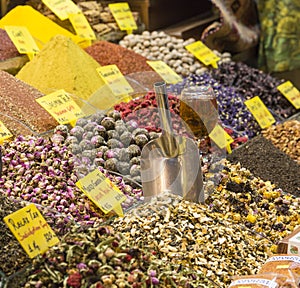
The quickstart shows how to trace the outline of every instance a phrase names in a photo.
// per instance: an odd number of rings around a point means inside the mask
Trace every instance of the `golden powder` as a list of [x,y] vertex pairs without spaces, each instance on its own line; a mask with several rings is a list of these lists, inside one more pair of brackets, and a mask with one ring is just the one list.
[[35,57],[22,68],[16,76],[19,80],[20,79],[36,88],[45,94],[48,94],[60,89],[63,89],[67,92],[75,96],[83,99],[87,99],[104,84],[97,71],[95,70],[101,65],[89,55],[69,38],[61,35],[57,35],[52,38]]

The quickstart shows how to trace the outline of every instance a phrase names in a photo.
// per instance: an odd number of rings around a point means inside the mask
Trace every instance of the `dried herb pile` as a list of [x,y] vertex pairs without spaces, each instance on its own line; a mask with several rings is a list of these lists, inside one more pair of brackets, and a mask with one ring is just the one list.
[[272,144],[272,142],[261,135],[259,135],[246,143],[245,145],[241,146],[237,149],[233,150],[232,154],[228,155],[227,158],[231,163],[241,163],[241,166],[250,170],[253,175],[259,177],[265,181],[270,181],[285,192],[292,194],[299,198],[300,192],[300,165],[286,154]]
[[206,205],[196,204],[181,200],[177,196],[168,194],[163,194],[149,202],[126,214],[124,218],[114,220],[113,226],[116,230],[123,233],[125,237],[141,248],[151,249],[156,251],[158,257],[167,263],[181,264],[184,267],[188,267],[194,270],[202,273],[222,287],[227,287],[231,280],[231,276],[236,275],[255,274],[268,257],[272,243],[259,235],[253,233],[244,226],[233,223],[233,221],[224,218],[221,213],[212,212],[208,210]]
[[26,272],[26,279],[22,279],[19,287],[67,287],[80,288],[89,287],[93,288],[126,287],[201,287],[205,288],[218,287],[204,277],[202,273],[198,273],[184,266],[171,264],[157,257],[152,249],[144,249],[138,246],[132,241],[128,241],[124,235],[113,231],[110,227],[101,227],[101,228],[85,230],[81,229],[75,230],[64,238],[59,245],[48,251],[41,257],[34,262],[33,268]]
[[[44,96],[40,91],[4,71],[0,71],[0,110],[4,115],[0,114],[0,119],[13,134],[17,135],[39,133],[45,132],[51,130],[58,124],[49,113],[44,110],[36,101],[37,98]],[[8,117],[14,117],[11,119]],[[20,120],[20,123],[16,122]]]
[[95,60],[69,38],[61,35],[56,35],[49,42],[45,44],[40,52],[17,73],[16,77],[31,85],[46,94],[52,93],[59,89],[63,89],[67,92],[80,98],[87,99],[104,84],[96,70],[100,66],[96,60]]

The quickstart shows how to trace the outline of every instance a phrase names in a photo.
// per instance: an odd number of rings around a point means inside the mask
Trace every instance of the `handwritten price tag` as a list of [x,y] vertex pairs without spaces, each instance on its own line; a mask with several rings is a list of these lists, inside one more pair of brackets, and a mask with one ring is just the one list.
[[30,258],[33,258],[39,254],[41,254],[48,250],[50,246],[51,247],[59,243],[59,240],[49,225],[34,204],[31,204],[3,218],[4,221]]
[[197,41],[195,42],[190,44],[184,47],[206,66],[211,65],[215,68],[217,68],[217,62],[221,59],[217,55],[202,42],[201,41]]
[[277,122],[276,121],[268,109],[262,101],[258,96],[256,96],[244,102],[247,107],[254,117],[262,129],[263,129],[270,127],[273,123]]
[[282,84],[278,86],[277,87],[277,88],[291,103],[296,109],[299,109],[300,107],[300,94],[299,90],[295,87],[294,86],[290,81],[287,81]]
[[147,62],[163,79],[166,83],[171,84],[175,84],[182,81],[182,78],[165,63],[166,62],[160,61],[147,61]]
[[218,146],[218,147],[222,149],[229,146],[230,148],[230,144],[234,141],[230,135],[218,124],[217,124],[214,129],[213,129],[209,135],[209,136]]
[[122,208],[121,203],[126,200],[126,196],[119,190],[117,186],[116,186],[97,169],[96,169],[81,179],[77,183],[76,181],[76,186],[80,188],[105,214],[113,210],[120,216],[124,216]]
[[32,56],[39,52],[39,49],[32,36],[26,27],[22,26],[5,26],[5,29],[12,42],[13,42],[19,53],[24,54],[32,55]]
[[13,135],[5,126],[0,120],[0,143],[1,143],[5,140],[11,138]]
[[83,13],[78,13],[76,14],[71,14],[69,15],[69,19],[76,32],[77,35],[84,39],[93,40],[97,39],[96,38],[95,34],[88,21]]
[[121,31],[125,30],[129,32],[127,33],[131,33],[132,31],[137,29],[137,25],[135,21],[129,6],[127,2],[123,2],[121,3],[117,3],[109,4],[108,6],[119,27]]
[[74,14],[81,13],[81,11],[79,7],[73,2],[70,0],[59,0],[61,1],[53,0],[42,0],[43,3],[57,16],[60,20],[64,20],[68,19],[70,14]]
[[133,89],[122,74],[116,65],[106,65],[108,66],[104,66],[97,68],[97,71],[103,80],[109,87],[114,95],[119,97],[122,96],[121,98],[125,97],[128,93],[130,93],[134,91]]
[[71,96],[62,89],[37,99],[36,100],[45,110],[55,118],[58,123],[62,124],[66,124],[74,122],[76,120],[85,116],[81,109],[71,97]]

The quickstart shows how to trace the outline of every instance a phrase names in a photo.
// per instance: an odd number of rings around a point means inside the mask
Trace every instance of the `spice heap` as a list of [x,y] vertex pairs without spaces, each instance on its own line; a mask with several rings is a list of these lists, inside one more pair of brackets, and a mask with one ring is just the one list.
[[25,274],[29,274],[26,279],[22,279],[21,283],[22,287],[71,287],[78,288],[89,287],[93,288],[126,287],[199,287],[208,288],[217,287],[214,283],[204,277],[202,273],[197,273],[184,266],[171,264],[156,257],[153,250],[139,247],[133,242],[127,240],[121,233],[116,233],[109,227],[102,227],[97,229],[92,229],[86,230],[78,229],[67,235],[60,244],[47,251],[44,256],[35,260],[32,269]]
[[5,143],[2,147],[2,162],[3,168],[0,180],[0,190],[5,194],[14,198],[18,198],[47,207],[59,212],[66,217],[73,218],[77,223],[91,225],[103,222],[106,219],[101,210],[94,205],[75,185],[78,179],[74,172],[74,163],[72,155],[67,147],[63,145],[55,143],[49,139],[31,136],[24,137],[19,135],[13,141]]
[[[11,132],[16,135],[25,134],[40,133],[48,131],[54,128],[58,123],[35,101],[38,98],[44,95],[41,92],[4,71],[0,71],[0,95],[1,99],[0,104],[0,112],[8,116],[7,117],[0,115],[0,119]],[[16,121],[10,120],[9,117],[13,117],[13,119],[20,120],[20,124]],[[29,129],[23,129],[25,124]]]
[[241,146],[237,149],[233,150],[232,154],[228,155],[227,159],[233,163],[241,163],[242,167],[249,169],[253,175],[259,177],[265,181],[270,181],[283,190],[283,191],[299,197],[300,193],[300,165],[298,164],[285,153],[280,150],[273,145],[272,142],[261,135],[259,135],[246,143],[245,145]]
[[[172,36],[167,35],[165,32],[151,31],[153,32],[145,31],[141,35],[135,34],[131,34],[124,37],[119,43],[123,47],[130,49],[139,54],[145,57],[149,60],[161,60],[168,64],[171,68],[179,74],[185,77],[192,73],[196,73],[198,76],[208,69],[202,64],[191,54],[185,49],[186,45],[193,43],[196,39],[191,38],[185,41]],[[226,61],[230,61],[231,57],[229,53],[225,53],[219,57],[221,57],[223,62]],[[221,54],[216,52],[214,53]]]
[[273,184],[269,181],[265,182],[259,178],[253,176],[250,171],[244,168],[239,164],[231,164],[226,160],[222,171],[222,180],[220,184],[211,190],[206,202],[209,206],[209,210],[216,213],[221,213],[222,217],[231,220],[236,223],[242,223],[253,231],[259,233],[273,242],[276,243],[292,232],[300,223],[299,212],[300,214],[300,198],[296,198],[291,195],[285,194]]
[[[1,236],[0,247],[1,254],[0,261],[0,266],[2,271],[6,276],[10,276],[31,263],[32,261],[26,253],[20,244],[7,226],[4,221],[0,221]],[[74,223],[68,219],[46,208],[41,207],[37,207],[47,222],[59,238],[64,235],[70,230]],[[1,219],[6,216],[26,206],[24,202],[17,201],[2,194],[0,194],[0,213]]]
[[96,70],[100,65],[89,55],[69,38],[61,35],[57,35],[52,38],[35,57],[22,68],[16,76],[18,78],[47,94],[51,93],[59,89],[63,89],[67,92],[83,99],[87,99],[104,84]]
[[279,80],[259,70],[240,62],[236,62],[230,61],[219,65],[218,69],[214,69],[210,70],[211,76],[221,84],[228,87],[234,87],[242,95],[244,95],[245,99],[249,99],[255,96],[259,96],[266,106],[277,114],[284,118],[286,118],[296,113],[297,111],[289,101],[281,94],[277,88],[278,85],[282,84],[285,80]]
[[153,139],[158,137],[157,133],[153,132],[149,132],[145,129],[139,127],[135,121],[124,122],[121,118],[119,111],[111,111],[106,115],[99,112],[88,118],[82,118],[77,121],[76,126],[69,131],[66,126],[58,126],[55,130],[55,134],[60,134],[60,138],[68,145],[70,149],[77,159],[75,167],[78,175],[85,175],[96,167],[101,166],[110,171],[117,172],[126,177],[141,183],[140,174],[140,156],[143,146]]
[[300,121],[295,120],[291,120],[279,124],[274,126],[272,126],[262,132],[263,136],[272,141],[273,144],[288,155],[293,159],[297,161],[298,164],[300,164]]
[[16,57],[20,55],[18,51],[13,43],[9,37],[6,31],[2,29],[0,29],[0,61],[3,61],[11,58]]
[[123,233],[127,239],[139,247],[150,249],[156,251],[158,257],[167,263],[181,264],[182,267],[188,267],[198,272],[202,272],[207,277],[211,279],[222,287],[227,287],[233,275],[253,274],[258,270],[261,264],[265,262],[272,243],[242,226],[235,224],[231,221],[221,217],[220,213],[209,212],[206,206],[181,200],[177,196],[168,194],[163,194],[156,198],[153,198],[151,202],[144,204],[126,214],[124,218],[115,220],[113,225],[116,230]]

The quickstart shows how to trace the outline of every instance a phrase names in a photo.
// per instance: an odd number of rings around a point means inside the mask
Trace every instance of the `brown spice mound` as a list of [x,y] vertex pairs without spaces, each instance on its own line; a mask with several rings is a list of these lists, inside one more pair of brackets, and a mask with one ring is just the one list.
[[0,29],[0,61],[3,61],[11,58],[16,57],[20,55],[18,51],[13,43],[9,37],[6,31],[2,29]]
[[[0,119],[9,130],[15,135],[22,134],[24,135],[31,134],[30,132],[42,133],[52,129],[58,125],[57,121],[53,119],[51,115],[34,100],[44,95],[36,89],[4,71],[0,71],[0,112],[1,110]],[[17,120],[29,127],[25,130],[23,124],[17,125],[17,121],[9,121],[7,117],[3,116],[2,113]]]
[[144,57],[134,52],[119,45],[105,41],[99,41],[90,46],[84,50],[89,54],[99,63],[104,66],[113,64],[117,65],[120,70],[122,74],[127,75],[133,73],[147,71],[153,71],[150,66],[146,63],[147,59]]

